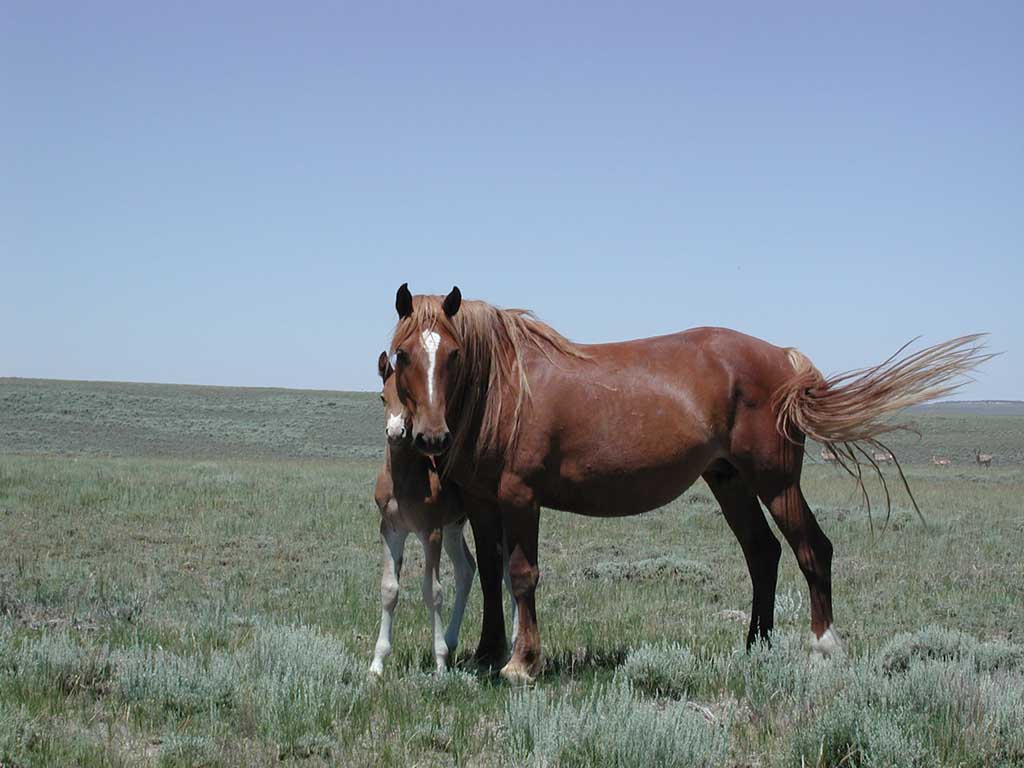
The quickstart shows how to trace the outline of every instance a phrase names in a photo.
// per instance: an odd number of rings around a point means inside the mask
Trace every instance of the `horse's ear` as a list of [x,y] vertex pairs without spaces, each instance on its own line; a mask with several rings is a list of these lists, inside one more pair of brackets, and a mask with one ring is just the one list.
[[457,286],[453,286],[452,290],[446,297],[443,303],[443,309],[447,317],[451,318],[457,313],[461,305],[462,298],[460,290]]
[[378,359],[378,372],[382,382],[386,382],[389,377],[393,373],[393,369],[386,351],[382,351]]
[[407,283],[403,283],[397,291],[396,300],[396,309],[400,319],[404,319],[410,316],[413,310],[413,298]]

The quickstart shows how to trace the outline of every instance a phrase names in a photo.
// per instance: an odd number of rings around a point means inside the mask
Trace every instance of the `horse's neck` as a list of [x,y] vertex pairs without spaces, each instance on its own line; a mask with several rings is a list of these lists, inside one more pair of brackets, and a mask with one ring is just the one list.
[[386,462],[388,471],[391,475],[394,491],[396,496],[402,495],[402,490],[421,490],[424,483],[429,483],[429,473],[430,467],[429,460],[407,443],[395,445],[389,443]]

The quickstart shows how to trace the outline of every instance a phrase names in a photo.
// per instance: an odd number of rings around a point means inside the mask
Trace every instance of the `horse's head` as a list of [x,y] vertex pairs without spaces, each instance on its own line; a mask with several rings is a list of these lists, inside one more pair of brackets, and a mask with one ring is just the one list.
[[447,398],[459,364],[459,349],[450,321],[461,307],[461,293],[455,286],[441,303],[443,318],[439,312],[436,320],[424,328],[421,324],[400,322],[413,316],[413,297],[405,283],[397,291],[396,306],[400,321],[392,347],[394,354],[394,378],[398,398],[410,419],[414,446],[424,454],[437,456],[444,453],[451,442],[451,434],[446,419]]
[[389,444],[399,444],[406,440],[410,432],[406,411],[399,398],[393,368],[389,359],[387,352],[381,352],[378,361],[378,372],[382,381],[382,391],[380,397],[385,409],[386,419],[386,434]]

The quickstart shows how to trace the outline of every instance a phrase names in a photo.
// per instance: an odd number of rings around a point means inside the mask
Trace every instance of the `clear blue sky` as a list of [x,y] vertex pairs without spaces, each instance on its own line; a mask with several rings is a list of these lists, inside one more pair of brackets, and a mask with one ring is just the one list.
[[375,389],[375,359],[390,337],[395,288],[407,280],[415,292],[444,292],[457,282],[466,297],[532,308],[573,340],[616,340],[711,324],[729,326],[805,351],[827,373],[877,362],[913,335],[930,342],[984,329],[1004,355],[989,364],[964,397],[1024,399],[1024,3],[1015,2],[798,4],[560,4],[72,3],[5,2],[0,15],[0,375],[348,389]]

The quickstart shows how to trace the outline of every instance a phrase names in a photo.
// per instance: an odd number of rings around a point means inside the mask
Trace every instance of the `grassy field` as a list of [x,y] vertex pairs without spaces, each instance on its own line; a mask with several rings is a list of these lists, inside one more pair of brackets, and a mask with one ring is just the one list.
[[[807,465],[805,492],[836,549],[834,577],[836,621],[846,652],[824,663],[810,659],[807,590],[788,549],[781,567],[774,648],[743,652],[750,584],[739,549],[703,484],[661,510],[634,519],[592,520],[546,510],[542,521],[540,615],[547,667],[534,689],[515,691],[472,668],[468,656],[479,634],[479,590],[474,588],[454,672],[434,679],[426,615],[419,593],[420,555],[409,546],[392,655],[382,682],[366,679],[379,617],[377,515],[371,496],[383,431],[376,396],[366,394],[0,380],[0,765],[513,765],[562,766],[1024,765],[1024,416],[967,413],[922,413],[923,437],[895,440],[928,523],[924,527],[898,495],[889,529],[872,533],[852,483],[833,467]],[[973,465],[973,448],[997,454],[990,471]],[[927,465],[932,453],[955,458],[949,470]],[[447,605],[452,604],[450,569],[443,563]]]

